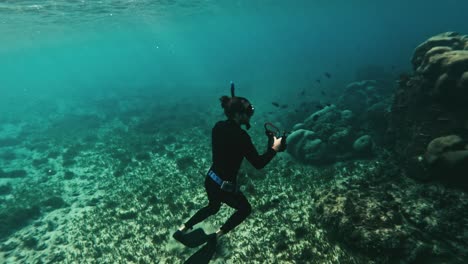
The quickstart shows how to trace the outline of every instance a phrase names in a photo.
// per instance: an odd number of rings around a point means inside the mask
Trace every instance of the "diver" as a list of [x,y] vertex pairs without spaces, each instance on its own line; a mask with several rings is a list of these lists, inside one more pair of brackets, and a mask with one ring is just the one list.
[[[217,122],[212,130],[212,155],[213,163],[206,176],[204,183],[209,202],[207,206],[203,207],[175,232],[173,236],[176,240],[189,247],[195,247],[203,244],[209,240],[215,240],[232,230],[248,217],[251,212],[251,206],[237,184],[237,174],[244,157],[257,169],[261,169],[270,162],[277,152],[284,151],[285,147],[285,140],[275,136],[271,136],[269,142],[266,152],[260,155],[253,144],[249,135],[240,125],[245,125],[246,129],[250,129],[250,119],[254,113],[254,107],[246,98],[234,96],[234,84],[231,82],[231,97],[223,96],[220,99],[222,107],[227,118],[227,120]],[[236,210],[225,223],[221,226],[217,232],[207,236],[201,228],[188,232],[193,226],[218,212],[222,203],[226,204]]]

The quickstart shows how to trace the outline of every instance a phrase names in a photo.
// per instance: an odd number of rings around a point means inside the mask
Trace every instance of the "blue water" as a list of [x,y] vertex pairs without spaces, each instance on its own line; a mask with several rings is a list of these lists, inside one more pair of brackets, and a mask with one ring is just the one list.
[[[251,136],[257,148],[263,150],[263,121],[277,122],[288,129],[307,118],[318,104],[333,103],[348,84],[359,79],[356,74],[366,66],[385,73],[390,88],[401,73],[413,71],[410,59],[415,48],[430,37],[448,30],[468,34],[468,0],[427,1],[273,0],[158,0],[60,0],[0,0],[0,214],[12,228],[0,228],[0,262],[12,263],[34,261],[68,263],[80,259],[151,263],[172,263],[186,259],[189,251],[175,244],[170,236],[177,226],[204,203],[203,174],[210,166],[210,130],[215,122],[224,117],[217,98],[229,92],[229,81],[235,81],[238,95],[250,98],[256,107]],[[341,173],[345,175],[371,170],[366,164],[347,167],[339,162],[336,169],[307,166],[285,159],[274,160],[267,172],[243,171],[243,175],[252,176],[250,195],[256,213],[232,238],[218,258],[236,261],[252,258],[273,262],[276,258],[293,262],[313,258],[318,263],[359,263],[378,257],[338,246],[313,219],[310,199],[322,198],[341,189],[326,181]],[[425,213],[431,209],[416,199],[405,208],[410,212],[419,205]],[[249,237],[250,232],[267,237],[271,245]],[[297,109],[303,99],[311,104],[304,114]],[[449,248],[444,237],[429,238]],[[414,242],[415,252],[424,257],[424,249]],[[229,215],[224,211],[215,223],[219,224]],[[315,188],[319,183],[329,187],[331,191]],[[297,96],[306,89],[308,98]],[[424,235],[419,240],[432,244]],[[301,224],[310,221],[306,231]],[[289,233],[283,229],[294,224]],[[96,239],[100,241],[92,245],[87,242]],[[62,241],[61,234],[71,234]],[[398,201],[405,204],[406,196]],[[384,260],[393,261],[388,254]]]
[[131,86],[158,89],[174,87],[181,89],[200,89],[199,87],[224,85],[232,79],[245,86],[254,87],[256,92],[283,89],[308,82],[324,71],[332,72],[336,80],[352,80],[356,67],[373,64],[389,67],[393,65],[403,69],[410,68],[409,58],[414,48],[425,39],[440,32],[451,31],[468,32],[465,16],[468,6],[466,1],[412,1],[362,1],[358,3],[347,1],[149,1],[1,1],[0,6],[0,85],[3,94],[40,94],[85,93],[98,90],[132,89]]

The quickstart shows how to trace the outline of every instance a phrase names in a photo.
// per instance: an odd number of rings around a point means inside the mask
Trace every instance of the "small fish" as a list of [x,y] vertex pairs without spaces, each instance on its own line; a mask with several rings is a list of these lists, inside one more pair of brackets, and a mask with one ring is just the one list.
[[298,95],[303,96],[305,95],[305,90],[306,89],[302,90],[300,94]]
[[270,115],[274,113],[270,111],[271,112],[268,112],[266,113]]
[[324,74],[329,80],[331,78],[331,74],[327,72],[325,72]]
[[331,103],[327,103],[326,106],[329,107],[331,106]]
[[319,117],[318,113],[316,116],[315,114],[312,118],[313,121],[317,121]]
[[320,79],[316,79],[316,81],[319,85],[321,83]]
[[319,104],[315,106],[317,107],[316,108],[320,110],[324,108],[324,106],[320,104]]
[[279,107],[280,106],[279,103],[275,102],[272,102],[272,105],[276,107]]
[[288,108],[288,105],[287,104],[283,104],[283,106],[282,104],[280,108],[283,109]]
[[327,94],[323,91],[321,91],[321,94],[325,96]]

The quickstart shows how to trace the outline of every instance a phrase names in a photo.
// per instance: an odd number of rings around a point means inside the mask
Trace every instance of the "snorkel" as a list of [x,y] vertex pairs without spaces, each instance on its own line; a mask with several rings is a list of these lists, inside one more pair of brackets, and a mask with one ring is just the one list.
[[[247,99],[242,97],[236,97],[235,94],[235,85],[233,81],[231,81],[230,86],[231,92],[231,96],[233,99],[235,98],[241,101],[241,103],[248,103],[248,106],[245,107],[245,109],[242,109],[242,113],[248,114],[249,118],[253,115],[254,108],[253,107]],[[251,126],[249,120],[246,121],[248,122],[243,123],[245,126],[247,130],[249,130]]]
[[231,97],[235,97],[235,86],[233,81],[230,82],[231,92]]

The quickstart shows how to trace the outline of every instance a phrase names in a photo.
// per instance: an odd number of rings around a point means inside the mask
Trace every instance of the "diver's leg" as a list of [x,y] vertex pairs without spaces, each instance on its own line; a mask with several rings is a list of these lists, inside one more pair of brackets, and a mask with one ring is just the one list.
[[200,228],[193,230],[192,232],[186,233],[187,230],[191,229],[196,224],[204,220],[208,217],[218,212],[220,208],[221,204],[221,200],[219,198],[219,193],[209,182],[205,181],[205,186],[208,196],[209,201],[208,205],[201,209],[193,216],[173,234],[173,238],[186,246],[191,247],[197,247],[205,243],[210,239],[211,239],[212,235],[208,235]]
[[205,187],[208,197],[209,202],[207,206],[206,206],[201,209],[186,222],[183,226],[184,230],[190,229],[196,224],[201,222],[210,216],[215,214],[219,211],[221,204],[219,187],[208,177],[205,181]]
[[237,209],[236,211],[217,232],[218,237],[225,234],[233,229],[243,221],[250,215],[252,209],[250,204],[246,198],[240,191],[236,193],[225,193],[222,201],[231,207]]
[[185,230],[190,229],[195,225],[201,222],[210,216],[215,214],[219,211],[221,204],[219,203],[215,203],[209,202],[209,204],[198,211],[185,223],[183,227]]

